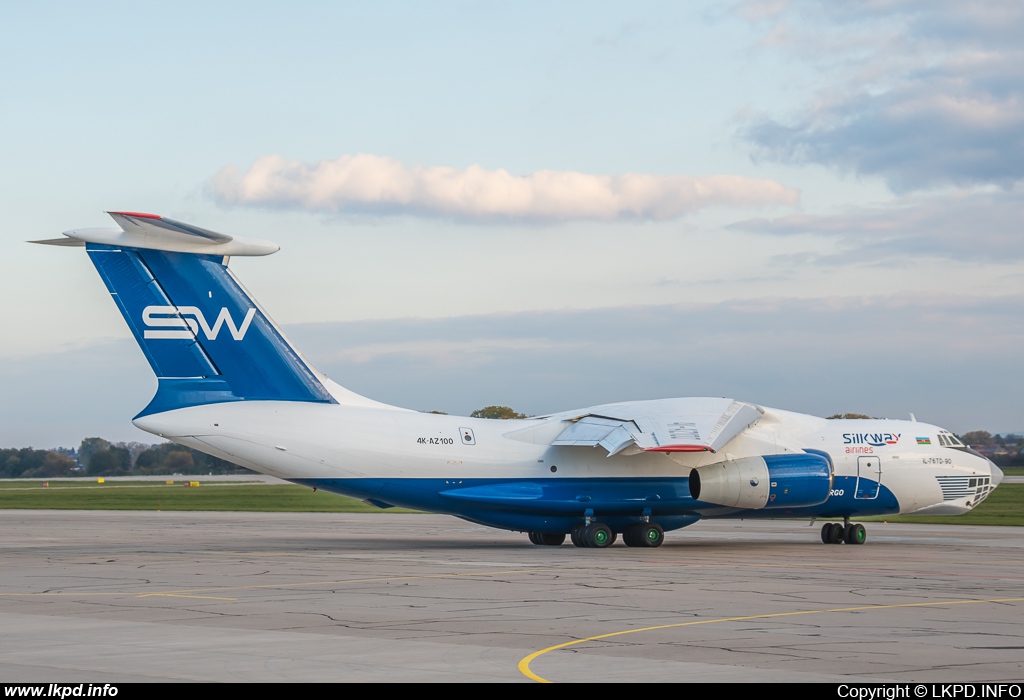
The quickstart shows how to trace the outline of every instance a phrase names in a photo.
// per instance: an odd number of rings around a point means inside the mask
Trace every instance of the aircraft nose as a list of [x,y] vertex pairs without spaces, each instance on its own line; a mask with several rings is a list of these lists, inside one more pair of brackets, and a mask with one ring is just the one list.
[[998,486],[1002,482],[1004,475],[1001,469],[993,463],[990,462],[991,480],[993,487]]

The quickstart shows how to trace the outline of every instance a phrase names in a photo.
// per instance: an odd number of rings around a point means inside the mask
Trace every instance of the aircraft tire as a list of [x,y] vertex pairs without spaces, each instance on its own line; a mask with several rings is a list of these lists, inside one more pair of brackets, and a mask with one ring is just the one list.
[[824,523],[821,529],[821,540],[823,544],[829,544],[831,535],[832,527],[832,523]]
[[615,540],[615,535],[605,523],[595,522],[584,528],[583,533],[583,540],[586,547],[603,548],[610,546]]
[[573,545],[577,547],[585,547],[587,546],[583,538],[583,531],[587,526],[582,522],[574,526],[570,533],[570,538]]
[[565,533],[537,533],[537,544],[548,546],[559,546],[563,544],[566,538]]
[[861,524],[851,524],[845,528],[844,539],[845,543],[850,544],[864,544],[866,540],[866,528]]
[[842,544],[844,540],[844,535],[845,529],[843,523],[833,523],[831,526],[831,531],[829,535],[829,544]]
[[538,538],[538,533],[533,531],[529,531],[528,536],[529,540],[532,544],[537,545],[541,544]]
[[638,530],[642,542],[642,546],[654,548],[662,545],[664,541],[664,531],[662,527],[656,523],[648,523]]

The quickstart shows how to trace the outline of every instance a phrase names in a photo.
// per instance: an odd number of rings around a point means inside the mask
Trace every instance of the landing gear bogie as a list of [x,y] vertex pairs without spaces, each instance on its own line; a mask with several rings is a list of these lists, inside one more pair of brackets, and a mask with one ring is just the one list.
[[585,547],[586,545],[582,537],[583,530],[587,527],[586,523],[581,522],[574,526],[570,533],[570,538],[573,545],[577,547]]
[[844,540],[846,544],[863,544],[866,540],[866,528],[861,524],[849,524],[845,526],[844,535]]
[[658,524],[646,522],[644,523],[636,523],[627,527],[623,534],[623,539],[626,545],[632,547],[658,547],[664,542],[664,530]]
[[[583,521],[579,522],[573,527],[568,536],[574,546],[584,548],[607,548],[617,541],[617,533],[607,523],[591,519],[589,522]],[[625,544],[630,547],[651,548],[662,546],[665,538],[664,528],[655,522],[633,522],[621,532]],[[567,535],[559,533],[546,533],[534,531],[527,533],[531,543],[538,545],[561,545],[565,540]]]
[[570,534],[571,541],[576,547],[597,548],[604,548],[610,546],[616,541],[617,535],[606,523],[593,521],[589,523],[581,522],[574,527]]
[[593,522],[583,528],[582,535],[582,539],[585,547],[598,548],[602,548],[610,546],[615,541],[616,537],[615,533],[604,523],[597,522]]
[[824,544],[864,544],[866,540],[866,528],[861,524],[852,524],[847,521],[846,523],[825,523],[821,529],[821,539]]
[[564,543],[566,536],[564,533],[554,533],[530,531],[528,535],[530,542],[535,545],[546,546],[559,546]]

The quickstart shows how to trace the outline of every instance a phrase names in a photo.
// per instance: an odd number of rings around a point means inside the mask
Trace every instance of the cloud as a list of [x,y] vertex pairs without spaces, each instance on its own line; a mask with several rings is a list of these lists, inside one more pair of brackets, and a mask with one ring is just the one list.
[[1018,187],[1011,191],[956,193],[932,196],[905,197],[882,206],[860,208],[836,215],[794,214],[773,219],[755,218],[732,224],[729,228],[741,231],[779,235],[808,234],[836,238],[845,250],[842,255],[816,259],[817,262],[891,261],[895,259],[949,258],[982,262],[1001,262],[1024,259],[1024,188]]
[[395,159],[369,154],[359,154],[311,163],[274,156],[260,158],[245,172],[234,166],[223,167],[208,183],[207,190],[220,204],[271,207],[330,213],[348,211],[381,214],[409,214],[474,219],[566,220],[671,219],[711,206],[753,207],[778,205],[795,206],[799,200],[799,192],[772,180],[726,175],[701,176],[630,174],[608,176],[566,171],[541,170],[525,176],[514,175],[502,169],[488,170],[475,165],[465,168],[408,166]]
[[991,184],[1008,187],[1024,178],[1024,46],[1018,38],[1024,34],[1024,6],[1018,2],[970,3],[918,0],[866,3],[832,3],[809,0],[784,4],[751,3],[742,14],[765,27],[762,48],[787,51],[828,66],[828,78],[809,103],[790,117],[761,116],[748,121],[740,136],[753,145],[754,158],[791,163],[818,163],[856,174],[881,176],[894,191],[903,192],[937,187]]

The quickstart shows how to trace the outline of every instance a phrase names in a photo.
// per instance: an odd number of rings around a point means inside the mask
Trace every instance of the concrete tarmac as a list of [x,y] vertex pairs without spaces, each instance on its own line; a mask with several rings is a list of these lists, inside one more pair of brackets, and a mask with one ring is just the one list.
[[605,550],[532,546],[523,535],[479,527],[450,517],[434,515],[0,511],[0,679],[9,682],[242,681],[550,681],[629,682],[661,681],[1020,682],[1024,674],[1024,531],[1011,528],[871,523],[866,545],[821,545],[817,527],[804,522],[708,521],[669,534],[661,549],[630,549],[619,543]]

